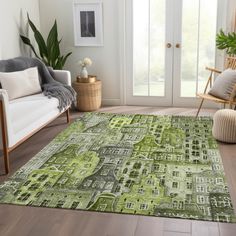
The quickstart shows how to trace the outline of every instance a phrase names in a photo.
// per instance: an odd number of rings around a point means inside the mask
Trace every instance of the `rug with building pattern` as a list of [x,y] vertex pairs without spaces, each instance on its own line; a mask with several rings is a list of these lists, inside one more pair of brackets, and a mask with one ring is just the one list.
[[7,181],[0,186],[0,203],[79,210],[122,213],[213,221],[226,222],[235,222],[235,216],[226,181],[222,163],[217,144],[211,134],[212,124],[211,118],[204,117],[196,119],[192,117],[162,116],[148,115],[130,115],[99,113],[87,113],[72,124],[17,172]]

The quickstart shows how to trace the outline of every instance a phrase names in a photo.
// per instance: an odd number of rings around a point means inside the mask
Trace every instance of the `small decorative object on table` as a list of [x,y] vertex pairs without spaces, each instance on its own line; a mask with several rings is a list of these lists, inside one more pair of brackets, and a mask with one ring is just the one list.
[[89,78],[88,77],[88,74],[87,67],[92,65],[92,60],[89,58],[83,58],[85,59],[81,60],[78,62],[81,67],[80,76],[80,78],[85,79]]
[[96,76],[92,75],[88,75],[88,77],[87,78],[83,78],[79,76],[77,76],[77,82],[82,83],[92,83],[96,82],[97,78]]

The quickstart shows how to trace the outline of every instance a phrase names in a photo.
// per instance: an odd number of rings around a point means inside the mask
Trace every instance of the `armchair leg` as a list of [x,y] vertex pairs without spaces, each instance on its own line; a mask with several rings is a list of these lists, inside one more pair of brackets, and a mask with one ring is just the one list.
[[69,107],[66,111],[67,123],[70,123],[70,112]]
[[202,100],[199,107],[197,112],[196,117],[197,118],[202,107],[204,100],[203,98]]

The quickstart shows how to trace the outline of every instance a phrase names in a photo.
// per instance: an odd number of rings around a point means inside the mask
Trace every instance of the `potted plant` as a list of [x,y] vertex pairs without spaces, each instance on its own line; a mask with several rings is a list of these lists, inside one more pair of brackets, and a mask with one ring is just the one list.
[[226,53],[231,56],[232,56],[236,55],[236,33],[234,32],[224,33],[224,31],[222,30],[220,30],[216,37],[216,47],[220,50],[226,50]]
[[34,34],[35,39],[38,46],[39,54],[36,51],[29,38],[25,36],[21,35],[20,36],[23,42],[31,48],[36,57],[43,61],[45,65],[52,67],[54,69],[63,69],[64,66],[67,59],[72,53],[73,52],[70,52],[64,56],[65,55],[61,55],[60,48],[60,44],[62,40],[62,39],[58,40],[57,22],[55,21],[50,31],[46,41],[44,39],[42,35],[31,20],[30,19],[28,14],[27,13],[28,22]]

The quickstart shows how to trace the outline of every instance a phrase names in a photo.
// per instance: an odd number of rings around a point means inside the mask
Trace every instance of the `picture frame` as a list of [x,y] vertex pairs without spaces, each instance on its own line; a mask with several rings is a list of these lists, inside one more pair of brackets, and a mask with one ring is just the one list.
[[103,9],[102,2],[80,3],[82,2],[74,1],[73,7],[74,19],[74,40],[75,46],[103,46]]

